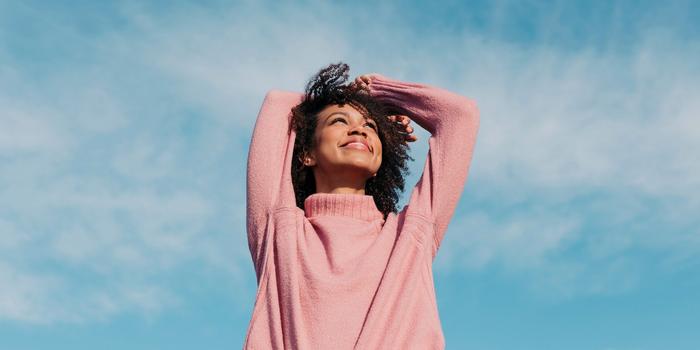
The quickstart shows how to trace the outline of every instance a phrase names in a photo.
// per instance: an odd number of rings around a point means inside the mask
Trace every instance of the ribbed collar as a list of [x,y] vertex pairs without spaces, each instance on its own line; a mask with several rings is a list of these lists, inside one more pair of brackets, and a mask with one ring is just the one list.
[[304,210],[306,217],[325,216],[344,216],[369,221],[377,219],[383,219],[383,214],[376,206],[373,197],[369,195],[349,194],[323,193],[314,193],[306,198],[304,202]]

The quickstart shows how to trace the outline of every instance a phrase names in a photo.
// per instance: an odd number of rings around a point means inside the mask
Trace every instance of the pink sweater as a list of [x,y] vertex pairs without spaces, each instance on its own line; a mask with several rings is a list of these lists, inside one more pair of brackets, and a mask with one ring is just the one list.
[[432,271],[432,264],[466,182],[479,125],[479,112],[474,102],[467,98],[433,86],[398,81],[379,75],[370,83],[370,94],[384,101],[405,108],[412,120],[430,133],[429,151],[421,178],[412,190],[409,202],[398,214],[390,213],[385,221],[370,195],[316,193],[306,198],[303,210],[296,206],[291,177],[291,163],[296,132],[290,129],[291,108],[301,102],[303,94],[276,90],[270,91],[266,96],[257,119],[248,156],[247,191],[247,229],[249,246],[257,275],[258,287],[254,308],[245,341],[244,349],[443,349],[445,344],[437,308]]

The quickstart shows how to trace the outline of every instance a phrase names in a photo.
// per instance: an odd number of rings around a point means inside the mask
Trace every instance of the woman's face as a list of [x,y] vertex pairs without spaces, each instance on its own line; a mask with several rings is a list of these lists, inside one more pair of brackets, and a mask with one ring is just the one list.
[[365,117],[350,104],[339,105],[335,104],[327,106],[317,114],[317,125],[314,135],[315,147],[311,152],[311,166],[315,166],[315,171],[320,171],[320,175],[346,177],[356,173],[363,181],[370,178],[379,170],[382,160],[382,146],[378,133],[377,125],[374,120]]

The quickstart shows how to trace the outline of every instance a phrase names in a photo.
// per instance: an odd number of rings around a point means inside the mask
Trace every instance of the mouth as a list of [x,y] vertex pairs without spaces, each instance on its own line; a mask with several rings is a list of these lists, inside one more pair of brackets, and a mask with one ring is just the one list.
[[361,142],[350,142],[340,147],[345,148],[347,148],[359,150],[368,152],[372,152],[369,146]]

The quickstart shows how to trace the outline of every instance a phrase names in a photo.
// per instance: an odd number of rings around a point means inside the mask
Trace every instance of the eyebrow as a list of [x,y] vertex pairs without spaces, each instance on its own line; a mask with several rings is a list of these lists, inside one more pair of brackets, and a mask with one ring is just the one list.
[[[334,112],[328,115],[325,120],[327,122],[330,117],[336,114],[341,114],[349,118],[350,118],[350,116],[347,112],[341,111],[336,111],[338,112]],[[370,121],[376,125],[376,121],[368,117],[363,116],[363,118],[369,121]]]

